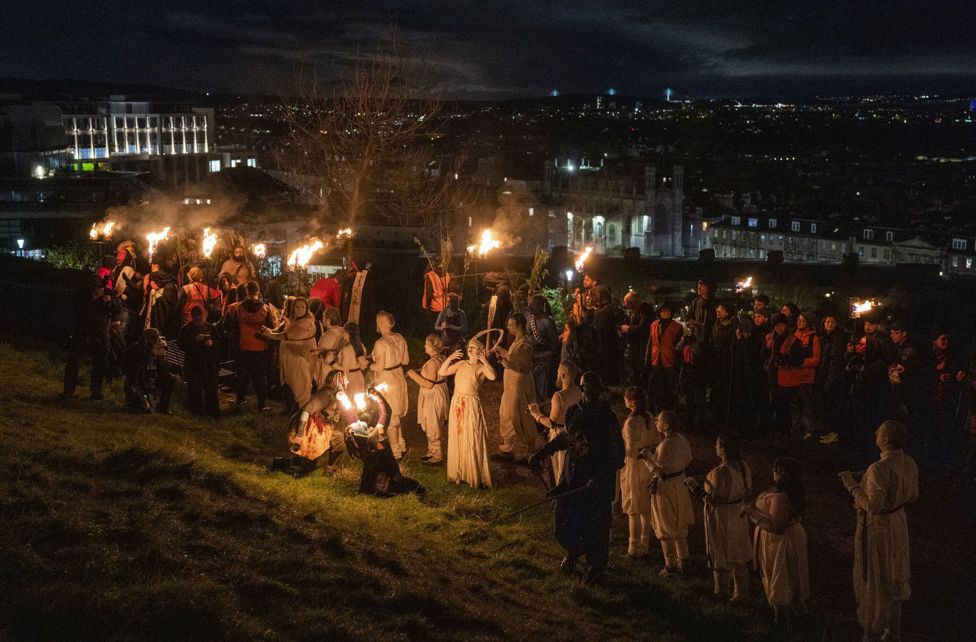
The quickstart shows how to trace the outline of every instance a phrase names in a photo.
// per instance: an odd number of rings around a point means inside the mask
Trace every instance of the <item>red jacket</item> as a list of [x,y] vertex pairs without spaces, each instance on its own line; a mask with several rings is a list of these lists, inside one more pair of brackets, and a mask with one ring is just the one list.
[[[798,330],[784,341],[780,349],[780,357],[777,372],[777,380],[779,387],[790,388],[814,383],[821,356],[820,339],[816,332],[809,330]],[[795,360],[801,358],[799,365],[791,365]]]
[[676,368],[679,364],[679,354],[677,346],[683,336],[683,326],[677,321],[672,319],[665,329],[661,330],[660,318],[651,324],[649,341],[646,356],[647,364],[651,366],[660,366],[666,368]]

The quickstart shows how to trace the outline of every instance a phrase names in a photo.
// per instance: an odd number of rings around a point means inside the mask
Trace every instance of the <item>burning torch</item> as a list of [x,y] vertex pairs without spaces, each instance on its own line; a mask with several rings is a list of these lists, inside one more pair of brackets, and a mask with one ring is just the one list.
[[324,243],[320,240],[316,238],[295,249],[289,256],[287,263],[290,269],[298,272],[300,284],[307,285],[308,275],[308,265],[315,253],[324,248]]
[[116,225],[115,221],[108,220],[100,223],[93,223],[88,237],[97,245],[100,261],[103,250],[105,244],[110,241],[113,229]]

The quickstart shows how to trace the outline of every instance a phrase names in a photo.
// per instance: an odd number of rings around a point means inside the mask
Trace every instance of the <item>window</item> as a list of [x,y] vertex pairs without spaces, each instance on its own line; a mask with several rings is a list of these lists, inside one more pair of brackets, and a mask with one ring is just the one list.
[[889,249],[885,249],[884,252],[884,259],[886,260],[890,260],[891,256],[891,252]]
[[230,162],[230,166],[231,168],[235,168],[240,164],[240,160],[238,159],[232,159]]
[[534,216],[534,209],[533,207],[529,207],[528,210],[528,215],[531,216],[529,217]]
[[758,225],[758,219],[756,218],[748,218],[747,223],[748,227],[752,228],[756,228]]
[[871,250],[871,258],[877,258],[877,249],[876,247],[872,247]]
[[209,172],[213,173],[221,171],[221,162],[219,159],[209,160]]
[[246,166],[249,167],[256,168],[257,166],[256,162],[256,158],[251,157],[253,158],[247,158],[246,161]]
[[800,222],[796,221],[792,221],[791,224],[791,231],[795,232],[799,232],[801,230],[801,226]]
[[958,258],[960,257],[954,256],[951,259],[951,264],[953,268],[957,268],[959,263]]
[[967,257],[966,260],[966,269],[972,269],[973,260],[971,257]]
[[771,218],[769,219],[768,220],[768,226],[771,230],[772,229],[776,228],[778,222],[776,218]]
[[734,227],[735,226],[741,225],[741,217],[737,216],[732,216],[731,219],[731,223]]
[[894,240],[894,233],[891,231],[887,231],[885,234],[885,240],[888,242],[893,242]]
[[810,231],[813,235],[814,234],[817,232],[817,224],[815,223],[811,223],[810,227]]
[[874,230],[870,229],[864,229],[862,233],[863,239],[866,240],[873,240],[874,238]]
[[952,241],[952,249],[957,250],[965,250],[967,245],[966,239],[960,239],[954,238]]

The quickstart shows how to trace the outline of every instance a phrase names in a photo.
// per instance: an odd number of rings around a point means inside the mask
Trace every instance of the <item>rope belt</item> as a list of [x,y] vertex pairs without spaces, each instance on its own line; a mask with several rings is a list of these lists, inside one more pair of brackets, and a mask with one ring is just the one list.
[[391,371],[403,368],[400,364],[382,369],[385,371]]
[[680,476],[684,476],[687,470],[683,469],[672,473],[663,473],[661,476],[662,480],[668,480]]
[[430,379],[422,375],[421,376],[421,377],[432,384],[436,385],[441,384],[446,382],[447,380],[446,378],[440,379]]

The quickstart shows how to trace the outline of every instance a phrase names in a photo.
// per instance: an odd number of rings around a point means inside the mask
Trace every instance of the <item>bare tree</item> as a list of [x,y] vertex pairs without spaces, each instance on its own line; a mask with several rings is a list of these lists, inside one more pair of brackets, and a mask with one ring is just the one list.
[[299,101],[287,109],[289,131],[279,158],[281,166],[302,178],[317,182],[324,209],[321,223],[334,224],[338,227],[353,226],[358,222],[401,225],[421,225],[438,230],[440,238],[449,238],[451,215],[463,201],[461,182],[456,179],[460,159],[453,159],[446,168],[433,145],[437,138],[436,123],[440,108],[439,100],[424,98],[415,73],[400,52],[398,40],[393,36],[386,47],[371,54],[363,54],[348,78],[330,89],[313,76],[301,78]]

